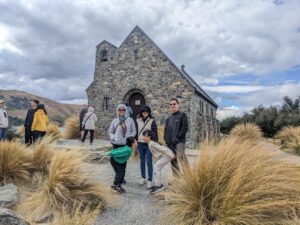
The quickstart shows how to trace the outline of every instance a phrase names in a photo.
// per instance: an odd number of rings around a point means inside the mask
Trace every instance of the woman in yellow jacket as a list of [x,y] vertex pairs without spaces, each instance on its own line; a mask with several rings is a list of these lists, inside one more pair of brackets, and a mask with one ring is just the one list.
[[33,141],[35,142],[38,138],[42,138],[46,133],[47,125],[49,121],[45,108],[44,104],[38,104],[36,111],[34,115],[33,121],[32,125],[31,130],[33,133]]

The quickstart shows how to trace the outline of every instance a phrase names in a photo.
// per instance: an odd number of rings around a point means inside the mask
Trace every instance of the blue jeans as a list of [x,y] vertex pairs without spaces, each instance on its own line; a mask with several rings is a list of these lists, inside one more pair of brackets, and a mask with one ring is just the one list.
[[148,181],[152,181],[153,168],[152,163],[152,154],[148,146],[148,144],[144,143],[138,143],[138,149],[140,157],[140,164],[141,174],[142,178],[146,179],[146,170],[145,165],[147,161],[148,177]]
[[6,132],[7,128],[0,128],[0,141],[7,139],[6,138]]

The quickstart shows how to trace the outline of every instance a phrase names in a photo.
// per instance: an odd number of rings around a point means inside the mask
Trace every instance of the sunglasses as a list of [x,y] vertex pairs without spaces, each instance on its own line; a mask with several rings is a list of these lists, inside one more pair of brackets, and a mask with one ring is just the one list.
[[118,109],[118,111],[126,111],[126,109]]
[[150,113],[147,111],[142,111],[142,113],[147,112],[145,113]]
[[170,103],[170,106],[174,106],[178,104],[175,103]]

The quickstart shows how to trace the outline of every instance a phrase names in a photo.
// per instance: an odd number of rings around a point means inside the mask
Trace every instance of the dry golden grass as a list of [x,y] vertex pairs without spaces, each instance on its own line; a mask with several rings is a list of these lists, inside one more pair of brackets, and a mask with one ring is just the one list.
[[30,177],[31,160],[29,155],[26,151],[26,147],[18,142],[14,141],[13,142],[5,141],[0,143],[0,183],[8,183],[12,182],[16,184],[20,184],[29,181]]
[[246,139],[255,140],[260,140],[258,139],[262,138],[262,133],[260,129],[257,125],[250,123],[247,123],[243,124],[239,124],[234,127],[230,132],[230,136],[234,136],[239,137],[240,140],[248,140]]
[[61,133],[59,129],[58,125],[54,124],[55,123],[50,123],[47,127],[47,129],[46,136],[51,137],[54,139],[59,139],[61,137]]
[[72,207],[77,202],[82,202],[83,206],[92,204],[101,208],[111,201],[111,192],[106,186],[94,180],[97,169],[90,164],[86,164],[85,162],[90,156],[85,152],[73,149],[75,150],[64,150],[58,151],[54,156],[49,167],[48,175],[38,189],[29,196],[29,197],[22,200],[18,208],[19,213],[30,221],[34,221],[49,214],[54,214],[58,211],[60,211],[67,206]]
[[100,214],[101,210],[99,207],[94,208],[92,207],[82,207],[82,204],[75,204],[72,209],[70,213],[70,211],[69,207],[63,207],[62,211],[57,213],[54,216],[54,220],[49,224],[52,225],[90,225],[94,224],[96,220],[98,215]]
[[31,156],[31,160],[32,168],[34,172],[40,172],[44,174],[48,174],[48,168],[55,153],[55,152],[54,148],[52,144],[55,137],[53,136],[46,136],[46,137],[37,141],[32,147],[29,152]]
[[161,145],[165,145],[164,136],[164,132],[165,126],[164,125],[160,125],[159,127],[158,125],[158,143],[163,144]]
[[175,180],[170,190],[166,195],[168,206],[162,213],[162,224],[191,225],[279,225],[285,224],[290,216],[294,216],[295,211],[299,217],[300,209],[300,171],[298,166],[279,161],[275,159],[279,153],[264,149],[265,147],[252,140],[242,141],[238,138],[228,138],[220,141],[217,145],[207,145],[203,147],[201,156],[191,169],[185,169],[184,175]]
[[289,127],[284,127],[276,136],[276,138],[281,139],[285,146],[286,145],[295,151],[295,153],[300,154],[300,129],[299,125],[298,127],[287,126]]
[[20,126],[17,131],[17,134],[21,136],[24,136],[25,134],[25,127],[24,126]]
[[64,138],[69,139],[77,139],[81,138],[79,122],[79,118],[74,116],[69,118],[65,121],[64,128]]

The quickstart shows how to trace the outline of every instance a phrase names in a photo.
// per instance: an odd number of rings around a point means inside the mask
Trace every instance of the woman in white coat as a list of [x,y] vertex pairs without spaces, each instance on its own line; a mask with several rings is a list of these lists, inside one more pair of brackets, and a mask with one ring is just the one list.
[[89,106],[88,111],[85,115],[82,124],[82,126],[84,130],[84,133],[82,138],[82,142],[83,144],[89,131],[90,133],[90,144],[92,144],[94,139],[95,123],[97,121],[97,117],[95,113],[94,112],[94,108]]

